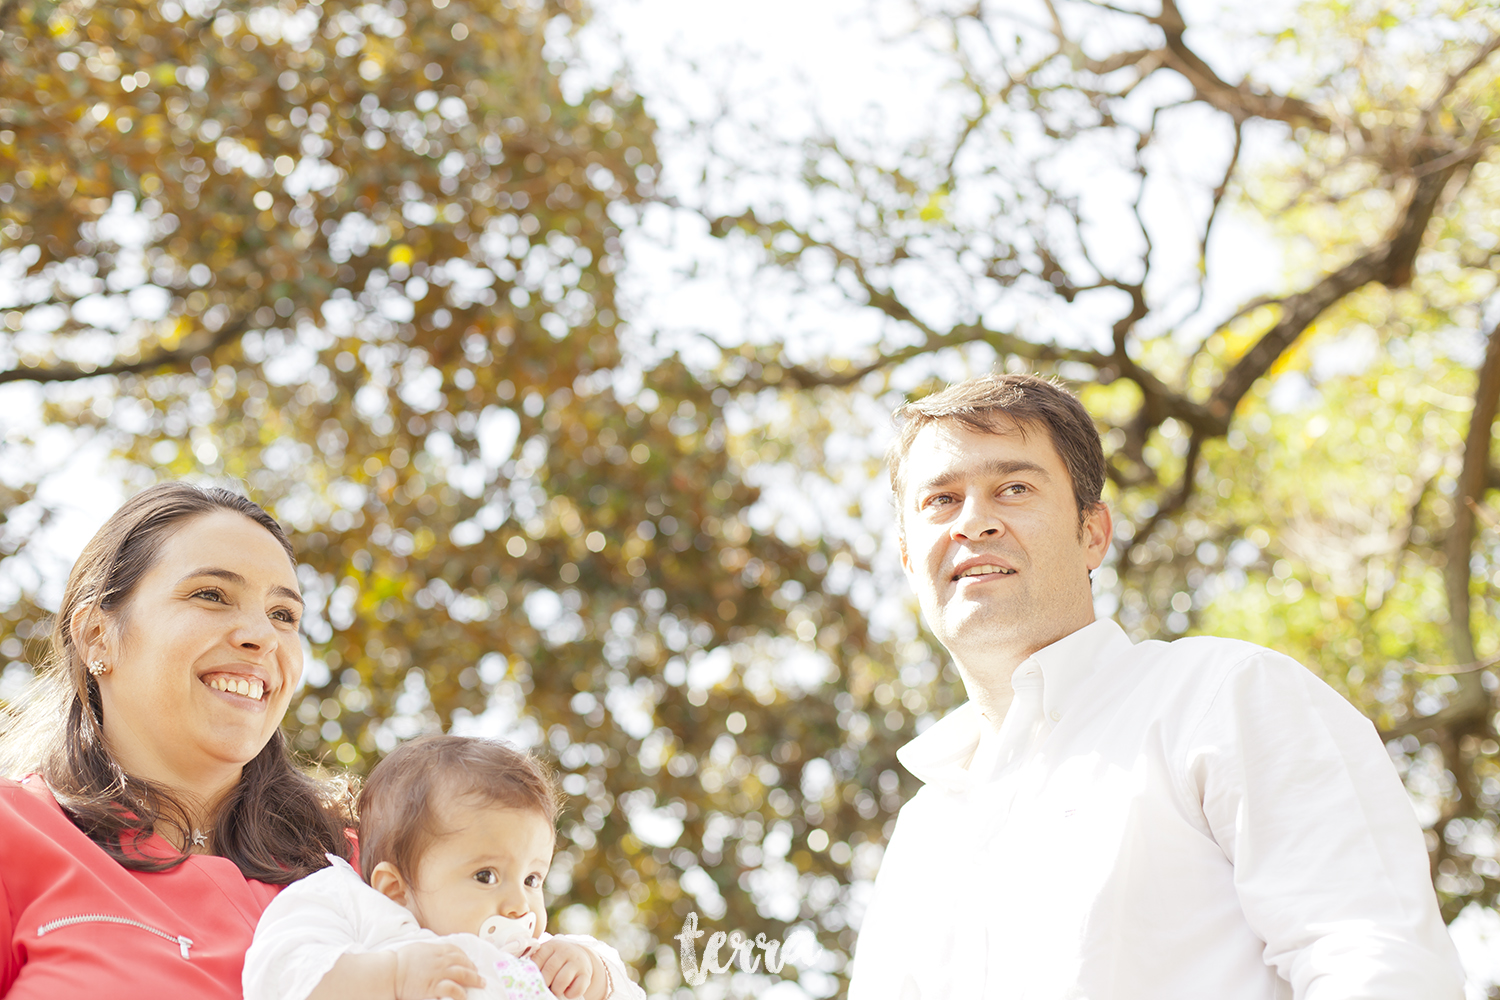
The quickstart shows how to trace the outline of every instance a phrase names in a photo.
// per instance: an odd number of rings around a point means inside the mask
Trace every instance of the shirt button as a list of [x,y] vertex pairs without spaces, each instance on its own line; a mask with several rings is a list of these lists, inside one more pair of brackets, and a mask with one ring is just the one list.
[[1053,710],[1050,714],[1050,718],[1055,722],[1060,720],[1062,714],[1057,710]]

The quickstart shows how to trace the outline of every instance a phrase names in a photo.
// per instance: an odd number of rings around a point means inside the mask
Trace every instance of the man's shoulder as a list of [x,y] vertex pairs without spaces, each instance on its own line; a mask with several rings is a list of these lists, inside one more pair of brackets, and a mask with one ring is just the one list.
[[1370,722],[1314,670],[1287,654],[1251,642],[1211,636],[1193,636],[1166,642],[1141,643],[1136,649],[1150,645],[1142,662],[1143,687],[1149,690],[1160,704],[1176,703],[1188,721],[1200,722],[1213,716],[1223,718],[1261,714],[1266,718],[1280,717],[1300,705],[1316,711],[1321,718],[1361,729],[1371,726]]
[[1247,686],[1273,701],[1325,685],[1310,669],[1283,653],[1245,640],[1211,636],[1189,636],[1170,641],[1150,640],[1138,643],[1109,679],[1094,686],[1090,699],[1097,705],[1103,699],[1105,711],[1124,709],[1129,715],[1146,709],[1154,717],[1176,718],[1185,722],[1201,719],[1210,706],[1227,698],[1240,698]]
[[1236,672],[1253,669],[1265,669],[1273,671],[1307,671],[1299,662],[1285,654],[1264,646],[1244,640],[1214,636],[1186,636],[1171,641],[1149,640],[1135,645],[1134,652],[1138,665],[1147,670],[1181,677],[1185,681],[1219,681]]

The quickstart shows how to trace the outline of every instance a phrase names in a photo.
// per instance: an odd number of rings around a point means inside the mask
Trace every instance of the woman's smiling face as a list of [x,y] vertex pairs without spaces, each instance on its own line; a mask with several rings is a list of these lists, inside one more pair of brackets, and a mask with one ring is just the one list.
[[99,678],[105,740],[113,757],[127,773],[210,798],[237,781],[241,768],[264,748],[282,719],[301,676],[303,658],[298,626],[303,608],[292,563],[276,537],[249,518],[226,509],[185,519],[168,538],[122,609],[87,628],[86,658],[105,662],[109,670]]

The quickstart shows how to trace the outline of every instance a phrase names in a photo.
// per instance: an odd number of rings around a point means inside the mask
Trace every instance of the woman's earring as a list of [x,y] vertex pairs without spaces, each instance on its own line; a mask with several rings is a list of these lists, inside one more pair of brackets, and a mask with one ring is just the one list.
[[90,675],[97,678],[105,674],[109,671],[109,667],[100,659],[95,659],[89,662],[87,669]]

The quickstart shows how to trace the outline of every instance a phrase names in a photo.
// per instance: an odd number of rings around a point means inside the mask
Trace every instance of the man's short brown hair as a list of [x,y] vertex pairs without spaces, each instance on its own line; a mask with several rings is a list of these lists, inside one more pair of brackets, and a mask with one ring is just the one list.
[[497,740],[444,735],[415,738],[397,748],[374,768],[358,798],[360,868],[367,883],[379,862],[390,862],[407,881],[414,881],[418,860],[428,846],[442,835],[436,812],[438,803],[472,796],[488,804],[533,811],[554,825],[559,811],[559,792],[548,770],[533,756]]
[[901,470],[914,440],[923,428],[938,421],[953,420],[976,432],[1002,433],[1017,429],[1023,436],[1029,427],[1044,426],[1068,472],[1081,524],[1099,504],[1105,479],[1105,461],[1098,431],[1080,401],[1059,380],[1033,375],[992,373],[947,387],[941,391],[898,407],[892,415],[900,429],[887,454],[892,491],[899,508],[904,486]]

